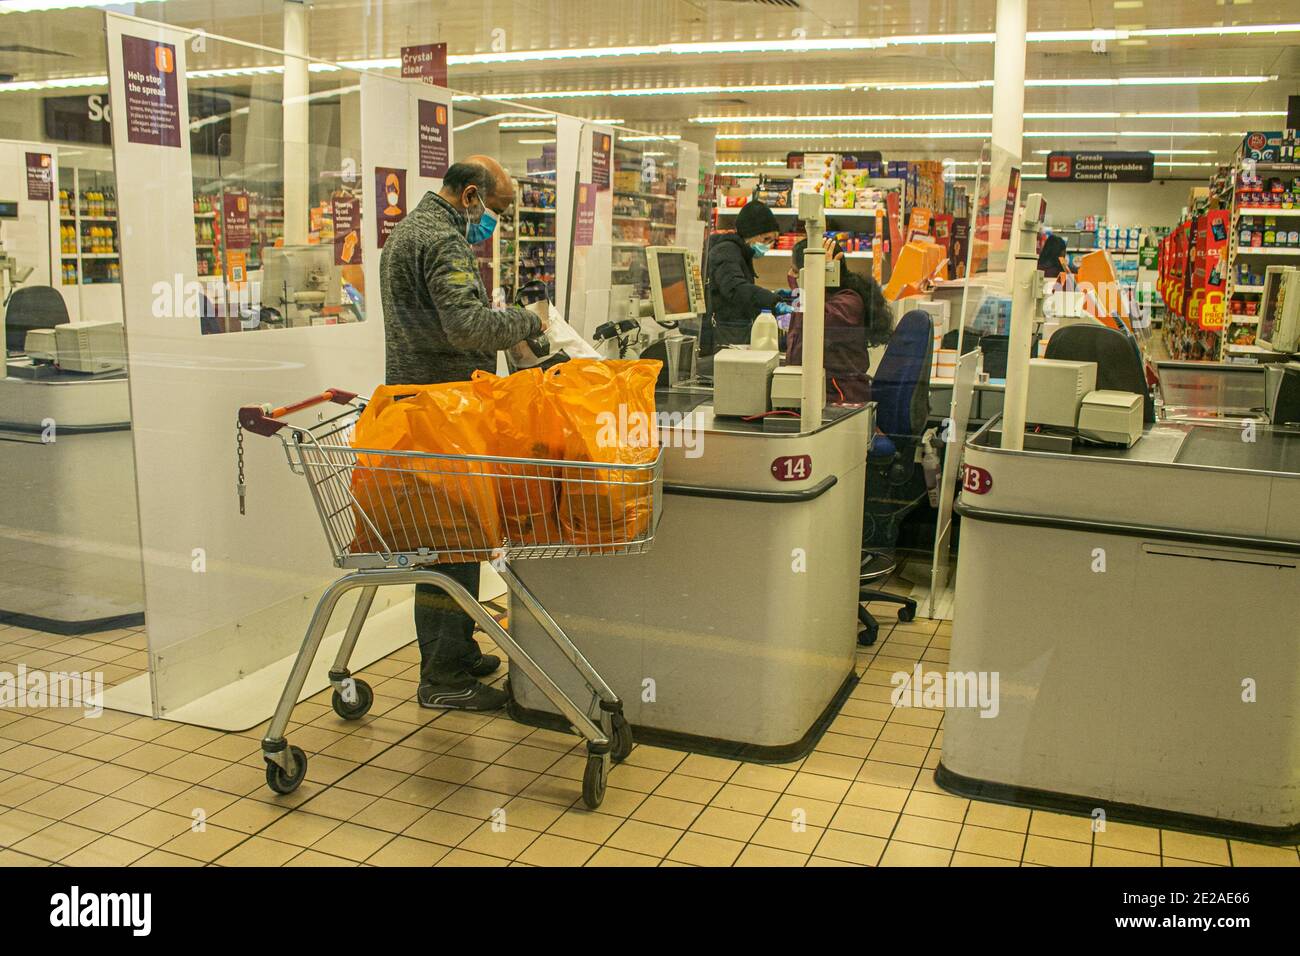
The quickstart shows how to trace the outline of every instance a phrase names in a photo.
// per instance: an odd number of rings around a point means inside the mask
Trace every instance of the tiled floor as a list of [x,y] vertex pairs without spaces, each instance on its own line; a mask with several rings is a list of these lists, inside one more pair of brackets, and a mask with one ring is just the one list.
[[112,686],[147,672],[147,640],[143,627],[113,630],[79,636],[68,636],[16,627],[6,627],[0,624],[0,671],[14,673],[21,664],[29,670],[99,673],[103,678],[104,686]]
[[[877,647],[860,650],[863,679],[813,754],[795,763],[773,767],[640,746],[614,771],[600,812],[581,809],[582,747],[573,736],[516,725],[503,716],[430,712],[414,704],[417,652],[407,646],[363,672],[377,693],[372,715],[354,724],[336,718],[324,693],[298,706],[289,737],[311,755],[307,782],[292,796],[278,797],[266,788],[258,740],[263,727],[233,735],[110,712],[88,720],[78,711],[0,712],[0,862],[12,865],[566,865],[927,865],[948,866],[1300,865],[1296,847],[1277,848],[1112,823],[1096,834],[1086,819],[970,801],[945,794],[932,782],[943,735],[941,711],[890,707],[890,674],[921,662],[941,668],[947,660],[950,625],[920,620],[883,629]],[[44,639],[12,627],[0,631],[0,660],[12,659],[12,648],[45,647]],[[138,653],[141,634],[110,641]],[[76,660],[89,649],[63,647]]]

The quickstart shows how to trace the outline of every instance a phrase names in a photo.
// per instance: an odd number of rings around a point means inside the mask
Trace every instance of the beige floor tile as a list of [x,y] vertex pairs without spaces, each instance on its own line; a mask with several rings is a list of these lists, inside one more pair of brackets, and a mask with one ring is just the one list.
[[231,764],[202,781],[204,787],[229,793],[238,796],[249,796],[255,793],[262,795],[264,799],[277,799],[266,786],[264,763],[255,768],[238,764]]
[[292,811],[274,805],[248,799],[241,799],[234,802],[210,815],[205,819],[208,823],[247,834],[255,834],[274,823],[287,813]]
[[664,857],[683,834],[681,830],[636,820],[627,820],[605,843],[611,847],[645,854],[658,858]]
[[481,824],[481,820],[437,809],[427,812],[404,831],[405,836],[454,848],[459,844]]
[[159,849],[211,863],[244,840],[249,839],[248,835],[242,832],[208,824],[201,830],[189,829],[162,845]]
[[99,794],[78,789],[68,786],[59,786],[24,803],[19,809],[56,819],[63,819],[80,810],[94,803],[101,798]]
[[892,836],[893,840],[950,850],[955,848],[962,828],[960,823],[910,815],[905,812],[899,819]]
[[0,783],[0,807],[6,807],[15,808],[42,794],[54,789],[57,785],[49,781],[41,780],[21,774],[14,774]]
[[209,818],[241,799],[235,795],[203,786],[191,786],[180,793],[158,804],[157,808],[182,816],[195,818],[195,811],[201,811]]
[[1228,866],[1232,863],[1227,840],[1220,838],[1168,830],[1161,830],[1162,855],[1166,858],[1174,858],[1216,865]]
[[12,809],[0,814],[0,846],[10,847],[24,839],[52,825],[56,819],[22,809]]
[[762,816],[714,807],[707,807],[690,826],[690,831],[743,842],[747,842],[764,820]]
[[316,842],[311,848],[316,850],[359,862],[367,859],[393,838],[393,834],[385,830],[362,826],[352,822],[344,822]]
[[1035,810],[1032,814],[1028,832],[1032,835],[1091,844],[1093,840],[1093,820],[1089,817],[1074,816],[1045,811]]
[[283,843],[258,836],[253,836],[232,848],[216,860],[221,866],[276,867],[282,867],[303,851],[298,845]]
[[[562,807],[571,806],[580,799],[581,791],[580,784],[574,781],[548,775],[542,775],[519,795],[526,797],[552,803]],[[620,789],[607,786],[606,795],[601,807],[602,812],[626,814],[644,798],[644,794]]]
[[1232,860],[1233,865],[1239,867],[1295,867],[1300,866],[1300,858],[1295,847],[1285,847],[1269,846],[1233,840],[1231,844]]
[[935,728],[928,726],[920,726],[891,720],[881,731],[878,738],[882,742],[895,743],[927,748],[931,747],[935,736]]
[[928,867],[945,867],[949,865],[952,855],[950,850],[929,846],[923,846],[891,839],[879,861],[879,866]]
[[571,867],[583,866],[601,848],[597,845],[552,834],[543,834],[531,843],[518,858],[519,862],[538,866]]
[[652,793],[669,776],[666,772],[639,767],[624,763],[613,767],[608,776],[608,785],[624,789],[636,791],[648,794]]
[[53,864],[49,861],[43,860],[37,857],[6,849],[2,849],[0,853],[0,867],[26,868],[37,867],[46,867]]
[[806,854],[812,853],[825,831],[823,827],[811,825],[800,826],[793,824],[789,819],[769,818],[759,826],[749,841],[754,844]]
[[513,861],[541,835],[537,832],[520,827],[507,825],[504,829],[494,829],[493,824],[489,822],[484,822],[460,844],[458,849]]
[[683,830],[687,829],[704,808],[699,804],[651,795],[646,798],[631,815],[631,819]]
[[287,814],[264,830],[260,835],[280,842],[284,842],[305,848],[312,847],[341,825],[339,821],[300,810],[296,810]]
[[[353,820],[377,802],[377,798],[369,794],[335,786],[323,790],[310,800],[306,808],[309,812],[341,821]],[[440,793],[440,798],[455,790],[455,785],[446,782],[429,780],[431,792]],[[395,802],[390,798],[389,803]]]
[[404,836],[398,836],[373,854],[366,862],[374,866],[401,867],[424,867],[433,866],[446,857],[453,850],[446,846]]
[[864,865],[846,861],[830,859],[830,858],[813,855],[809,857],[806,866],[810,868],[829,867],[854,867]]
[[897,788],[859,781],[852,784],[842,802],[849,805],[900,812],[907,801],[910,792]]
[[115,831],[113,835],[156,848],[161,847],[170,840],[189,830],[193,822],[191,818],[155,809],[146,811]]
[[961,823],[964,819],[969,803],[967,799],[945,794],[914,791],[906,802],[903,812],[910,815],[926,817],[950,822]]
[[780,797],[766,816],[792,824],[802,824],[812,826],[824,827],[828,825],[841,805],[836,802],[787,794]]
[[1019,865],[1018,860],[979,855],[959,850],[953,854],[950,866],[955,867],[1015,867]]
[[1016,861],[1020,860],[1024,850],[1025,834],[1013,831],[986,827],[967,825],[962,828],[956,847],[961,852]]
[[496,759],[496,763],[500,765],[538,773],[547,771],[562,756],[555,751],[544,748],[529,746],[525,744],[520,744],[512,747],[500,757]]
[[1031,834],[1027,839],[1022,862],[1052,866],[1069,867],[1087,867],[1091,864],[1092,848],[1090,844],[1035,835]]
[[516,797],[505,804],[503,821],[509,826],[518,826],[540,832],[546,830],[564,814],[564,808],[555,804],[524,797]]
[[920,770],[914,766],[907,766],[868,759],[858,774],[856,781],[911,790]]
[[668,860],[700,866],[731,866],[745,847],[743,841],[694,832],[689,832],[680,839],[667,856]]
[[877,865],[887,844],[885,839],[874,836],[831,829],[826,831],[817,844],[814,852],[816,856],[862,865]]
[[418,774],[411,774],[385,793],[389,800],[399,800],[405,803],[412,803],[421,808],[436,806],[456,791],[456,784],[430,777],[423,777]]
[[850,785],[850,780],[827,777],[801,771],[795,775],[784,792],[788,795],[828,801],[839,802],[847,792]]
[[120,827],[147,811],[144,807],[111,796],[104,797],[67,818],[67,822],[104,833],[114,833]]
[[851,781],[854,780],[864,761],[862,757],[846,756],[836,754],[820,752],[814,752],[806,758],[801,768],[801,773],[809,773]]
[[1192,867],[1212,867],[1216,865],[1198,861],[1186,860],[1170,857],[1163,857],[1161,865],[1165,867],[1175,868]]
[[1112,847],[1094,846],[1091,866],[1097,867],[1158,867],[1162,864],[1159,855],[1142,853]]
[[11,848],[20,853],[24,853],[55,862],[60,861],[72,853],[102,838],[103,835],[96,831],[59,821],[46,826],[29,836],[12,844]]
[[608,846],[599,849],[586,863],[586,867],[657,867],[660,861],[658,857],[633,852]]
[[1094,846],[1125,850],[1139,853],[1159,855],[1161,851],[1160,829],[1111,821],[1106,821],[1104,830],[1099,830],[1094,833]]
[[892,834],[899,819],[899,814],[893,811],[848,805],[844,805],[838,808],[828,825],[833,829],[880,837],[888,839]]
[[637,744],[625,762],[632,765],[670,773],[676,769],[687,756],[682,752],[663,748]]
[[699,804],[709,804],[724,785],[715,780],[678,773],[670,773],[654,792],[655,796],[687,801]]
[[778,798],[775,792],[729,783],[721,788],[711,799],[710,804],[720,808],[761,815],[769,815]]
[[[382,798],[372,802],[350,818],[350,822],[361,826],[391,833],[400,833],[423,816],[426,811],[422,808],[413,804]],[[318,801],[313,801],[313,808]]]
[[675,772],[722,782],[727,782],[740,766],[740,762],[728,759],[697,754],[688,754],[675,769]]
[[602,844],[621,826],[621,819],[607,814],[591,811],[584,808],[576,808],[562,812],[561,816],[552,823],[547,832],[556,835],[591,843]]
[[964,823],[971,825],[1027,833],[1031,813],[1029,809],[974,800],[970,800]]
[[360,768],[338,783],[340,788],[377,797],[384,795],[392,796],[396,799],[402,799],[389,792],[413,777],[409,774],[372,765],[368,765]]
[[827,732],[818,743],[814,753],[828,755],[857,758],[860,766],[861,760],[868,755],[874,743],[874,739],[850,735]]
[[358,865],[355,861],[321,852],[313,849],[306,849],[284,865],[288,867],[354,867]]
[[777,767],[747,763],[741,765],[728,781],[728,783],[768,791],[783,792],[795,775],[792,771]]
[[750,843],[741,853],[734,863],[735,867],[803,867],[809,859],[808,855],[791,851],[757,845]]
[[110,835],[106,835],[65,857],[61,862],[66,866],[81,867],[115,867],[128,866],[152,852],[152,848]]

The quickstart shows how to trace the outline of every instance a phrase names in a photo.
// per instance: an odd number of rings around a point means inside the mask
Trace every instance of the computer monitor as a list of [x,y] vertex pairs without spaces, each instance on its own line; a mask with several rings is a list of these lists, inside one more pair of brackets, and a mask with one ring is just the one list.
[[338,307],[341,303],[341,269],[334,264],[334,248],[332,244],[287,246],[267,249],[263,251],[263,275],[261,285],[261,305],[281,313],[288,326],[309,325],[312,315],[318,315],[325,307]]
[[1293,266],[1275,266],[1267,266],[1264,281],[1264,288],[1260,303],[1259,322],[1256,339],[1258,344],[1280,352],[1294,352],[1300,342],[1300,270]]
[[696,318],[704,309],[704,296],[697,266],[691,253],[683,247],[649,246],[646,251],[650,280],[650,288],[654,317],[660,324]]
[[1271,397],[1267,411],[1272,424],[1279,427],[1286,426],[1295,427],[1300,426],[1300,363],[1287,363],[1282,370],[1276,391]]
[[0,200],[0,219],[7,220],[19,219],[18,204],[17,200]]

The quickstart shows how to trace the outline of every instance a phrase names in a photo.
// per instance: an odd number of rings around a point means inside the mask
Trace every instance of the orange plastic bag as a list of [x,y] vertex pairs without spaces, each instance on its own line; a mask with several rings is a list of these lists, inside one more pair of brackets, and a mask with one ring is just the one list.
[[[652,464],[657,456],[657,426],[655,416],[654,389],[662,363],[650,360],[612,361],[577,359],[555,366],[546,380],[552,405],[562,432],[564,460],[622,464]],[[653,472],[649,469],[566,469],[558,503],[558,520],[566,542],[587,547],[620,543],[641,537],[648,531],[653,509]]]
[[[489,454],[502,457],[560,460],[564,451],[562,433],[548,397],[544,371],[531,367],[502,378],[483,371],[473,372],[472,379],[475,390],[491,410],[492,429],[489,439]],[[497,498],[503,529],[507,540],[511,546],[533,546],[561,543],[561,534],[556,514],[560,469],[550,466],[499,463],[495,469],[499,476]]]
[[[467,552],[489,552],[503,542],[491,467],[487,463],[409,456],[360,453],[351,478],[356,530],[351,552],[412,551],[425,547],[471,559]],[[469,382],[415,386],[379,386],[356,424],[353,447],[383,452],[421,452],[450,455],[488,455],[492,423],[490,408]]]

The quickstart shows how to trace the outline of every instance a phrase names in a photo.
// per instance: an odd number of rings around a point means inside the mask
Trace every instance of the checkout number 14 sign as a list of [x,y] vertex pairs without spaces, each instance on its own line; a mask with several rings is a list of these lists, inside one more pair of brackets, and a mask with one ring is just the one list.
[[771,465],[771,474],[779,481],[801,481],[809,479],[812,475],[812,462],[811,455],[784,456],[774,459]]

